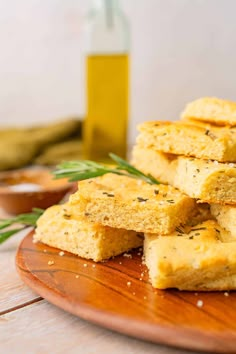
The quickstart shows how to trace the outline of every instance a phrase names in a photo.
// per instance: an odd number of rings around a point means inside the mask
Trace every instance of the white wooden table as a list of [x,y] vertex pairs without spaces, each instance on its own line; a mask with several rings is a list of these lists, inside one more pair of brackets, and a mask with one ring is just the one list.
[[[52,305],[29,289],[20,279],[15,269],[15,255],[17,247],[24,234],[20,233],[10,239],[0,246],[0,270],[1,274],[0,279],[0,353],[7,354],[43,354],[66,353],[89,354],[96,354],[100,353],[107,354],[150,354],[154,353],[169,354],[179,354],[190,353],[180,349],[175,349],[138,340],[110,331],[89,323],[79,318],[67,313]],[[0,219],[4,216],[3,210],[0,210]]]

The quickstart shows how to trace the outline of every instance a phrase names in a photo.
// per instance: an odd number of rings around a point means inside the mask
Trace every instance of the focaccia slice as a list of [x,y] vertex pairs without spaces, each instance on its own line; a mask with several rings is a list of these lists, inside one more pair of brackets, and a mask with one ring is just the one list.
[[224,205],[212,204],[210,208],[212,214],[216,219],[220,226],[229,231],[236,240],[236,205]]
[[71,196],[70,203],[78,207],[82,211],[89,221],[117,228],[122,228],[139,232],[159,232],[163,234],[167,234],[173,231],[175,227],[187,221],[194,211],[195,207],[195,201],[178,190],[170,186],[159,184],[160,185],[149,184],[140,180],[124,176],[120,176],[113,174],[106,174],[106,175],[92,179],[79,182],[79,188],[78,192]]
[[236,204],[236,164],[232,163],[220,163],[216,161],[204,160],[180,156],[166,154],[158,152],[152,149],[144,148],[138,145],[134,147],[132,155],[132,162],[134,165],[145,173],[150,173],[155,177],[165,183],[168,183],[179,189],[191,197],[199,200],[199,202],[217,203],[224,204]]
[[170,122],[155,121],[151,122],[146,122],[138,126],[140,133],[137,139],[137,144],[143,147],[148,148],[167,153],[179,155],[191,156],[203,159],[209,159],[224,162],[236,162],[236,128],[222,128],[213,126],[199,122]]
[[208,291],[219,290],[227,290],[236,289],[236,244],[235,240],[228,232],[223,229],[214,220],[210,220],[192,227],[187,226],[183,226],[176,228],[175,232],[167,236],[162,236],[150,234],[145,234],[144,249],[145,262],[149,270],[150,279],[153,287],[160,289],[175,288],[182,290]]
[[137,248],[143,244],[143,234],[121,229],[116,229],[88,222],[82,215],[79,215],[77,210],[69,204],[53,206],[46,210],[37,223],[37,227],[35,232],[34,239],[50,246],[58,248],[64,251],[67,251],[87,259],[91,259],[97,262],[116,256],[133,248]]
[[213,97],[203,97],[205,98],[200,98],[191,102],[187,104],[184,110],[181,115],[181,119],[193,119],[206,122],[212,123],[218,125],[223,125],[236,126],[236,102],[233,102]]
[[178,160],[176,155],[163,153],[164,152],[157,151],[151,148],[147,148],[137,144],[133,148],[131,154],[131,164],[146,174],[150,174],[163,183],[166,184],[174,185],[176,174],[177,164]]

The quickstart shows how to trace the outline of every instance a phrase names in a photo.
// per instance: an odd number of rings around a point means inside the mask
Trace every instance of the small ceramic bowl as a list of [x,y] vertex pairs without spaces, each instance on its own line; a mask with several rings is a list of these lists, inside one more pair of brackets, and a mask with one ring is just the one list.
[[0,208],[2,208],[8,213],[14,215],[30,212],[35,207],[45,209],[61,201],[64,196],[74,188],[74,185],[70,183],[65,179],[54,180],[50,170],[45,168],[36,168],[32,169],[24,169],[0,173]]

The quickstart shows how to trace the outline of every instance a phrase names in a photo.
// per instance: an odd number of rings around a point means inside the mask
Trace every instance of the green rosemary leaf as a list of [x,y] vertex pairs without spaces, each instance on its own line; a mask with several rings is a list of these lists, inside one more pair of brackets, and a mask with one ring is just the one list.
[[160,184],[152,175],[148,174],[147,175],[140,171],[118,156],[112,153],[108,154],[116,164],[116,166],[112,167],[91,161],[90,160],[72,161],[64,162],[57,166],[56,170],[53,173],[56,179],[63,178],[67,178],[71,181],[78,181],[96,177],[104,175],[108,173],[115,173],[113,174],[128,176],[133,178],[140,179],[148,183],[153,184]]
[[19,228],[17,229],[9,230],[4,232],[0,232],[0,244],[7,240],[9,238],[13,235],[17,233],[23,229],[24,228]]
[[11,225],[11,223],[12,223],[10,219],[6,219],[4,220],[0,220],[0,230],[1,230]]
[[[0,220],[0,230],[5,230],[0,232],[0,244],[2,243],[10,237],[23,229],[28,226],[31,226],[35,227],[38,219],[43,214],[44,210],[39,208],[35,208],[29,213],[21,214],[15,217],[13,217],[8,219]],[[8,227],[13,225],[15,224],[19,224],[23,225],[21,227],[16,229],[6,230]]]

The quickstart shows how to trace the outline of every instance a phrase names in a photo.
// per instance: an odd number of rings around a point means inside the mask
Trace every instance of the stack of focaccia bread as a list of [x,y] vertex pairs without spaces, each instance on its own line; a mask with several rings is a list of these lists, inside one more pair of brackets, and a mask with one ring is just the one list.
[[160,289],[175,288],[186,290],[223,290],[236,289],[236,164],[236,103],[205,97],[187,105],[179,122],[145,122],[139,127],[140,133],[132,153],[132,164],[145,173],[151,174],[161,182],[158,186],[124,176],[109,174],[80,182],[78,191],[72,196],[66,205],[53,207],[47,210],[39,220],[34,239],[96,261],[100,261],[144,244],[144,255],[146,264],[149,270],[150,279],[153,286]]

